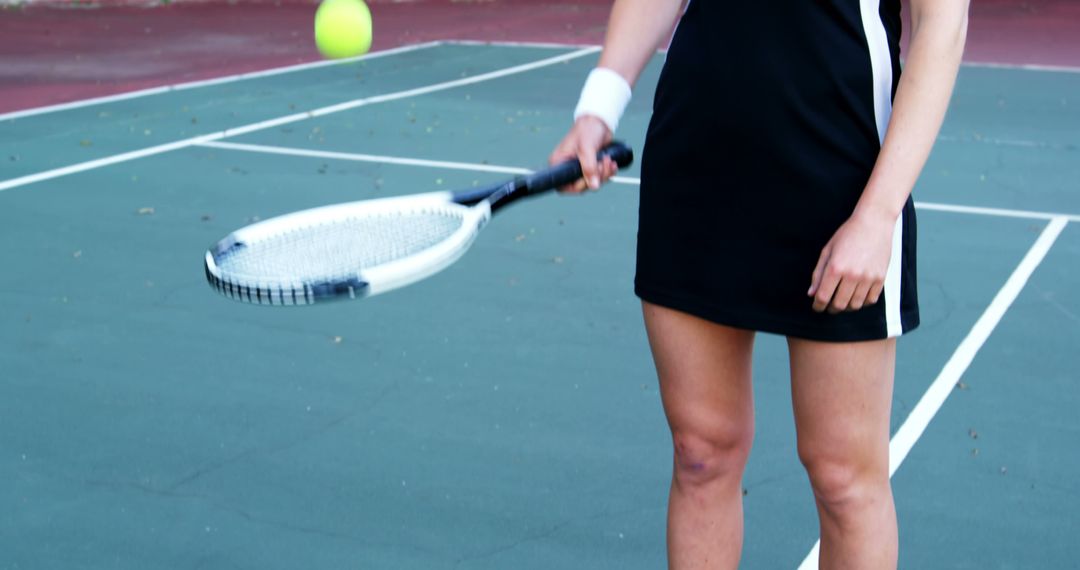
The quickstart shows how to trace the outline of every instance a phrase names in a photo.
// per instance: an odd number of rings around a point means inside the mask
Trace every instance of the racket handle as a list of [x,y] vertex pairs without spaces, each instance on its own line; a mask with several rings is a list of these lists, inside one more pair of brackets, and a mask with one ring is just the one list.
[[[535,173],[525,178],[526,193],[531,194],[548,191],[557,188],[575,183],[582,178],[582,171],[578,159],[571,159]],[[633,152],[629,147],[619,141],[613,141],[598,152],[598,160],[602,161],[604,157],[610,157],[620,169],[627,167],[633,162]]]

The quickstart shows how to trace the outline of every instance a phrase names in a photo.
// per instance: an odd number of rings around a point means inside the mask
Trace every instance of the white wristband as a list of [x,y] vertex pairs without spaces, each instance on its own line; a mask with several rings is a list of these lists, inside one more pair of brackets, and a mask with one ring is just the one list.
[[614,134],[624,111],[631,98],[631,88],[628,82],[620,75],[611,69],[598,67],[591,71],[585,83],[577,106],[574,113],[575,120],[584,115],[592,115],[602,120]]

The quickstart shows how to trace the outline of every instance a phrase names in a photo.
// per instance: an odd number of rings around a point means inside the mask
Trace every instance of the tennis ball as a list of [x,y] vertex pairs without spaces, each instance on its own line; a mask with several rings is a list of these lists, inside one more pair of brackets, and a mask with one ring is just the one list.
[[316,46],[326,58],[341,58],[357,56],[366,53],[371,46],[372,36],[372,23],[370,10],[362,0],[324,0],[317,9],[314,25]]

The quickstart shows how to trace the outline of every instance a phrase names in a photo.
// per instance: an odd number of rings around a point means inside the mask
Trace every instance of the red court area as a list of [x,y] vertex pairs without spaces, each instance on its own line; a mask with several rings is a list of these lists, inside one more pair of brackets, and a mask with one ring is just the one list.
[[[269,68],[319,59],[312,42],[313,1],[207,1],[155,2],[151,5],[131,5],[122,0],[106,0],[100,4],[35,2],[0,9],[0,113],[146,88]],[[375,50],[432,40],[453,39],[600,44],[611,0],[370,0],[375,22]],[[1075,0],[977,0],[972,2],[967,61],[1080,67],[1080,3]]]

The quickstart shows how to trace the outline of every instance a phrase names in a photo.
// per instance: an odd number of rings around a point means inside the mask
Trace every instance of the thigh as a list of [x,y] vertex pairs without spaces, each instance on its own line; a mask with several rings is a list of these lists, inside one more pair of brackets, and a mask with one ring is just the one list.
[[865,468],[887,469],[891,405],[895,362],[895,339],[845,343],[831,343],[789,338],[792,381],[792,395],[800,455],[805,462],[828,463],[863,463]]
[[754,332],[723,326],[677,311],[645,302],[643,306],[646,327],[660,383],[660,390],[666,415],[673,433],[689,433],[712,440],[728,440],[748,437],[753,427],[753,407],[751,377],[751,363]]

